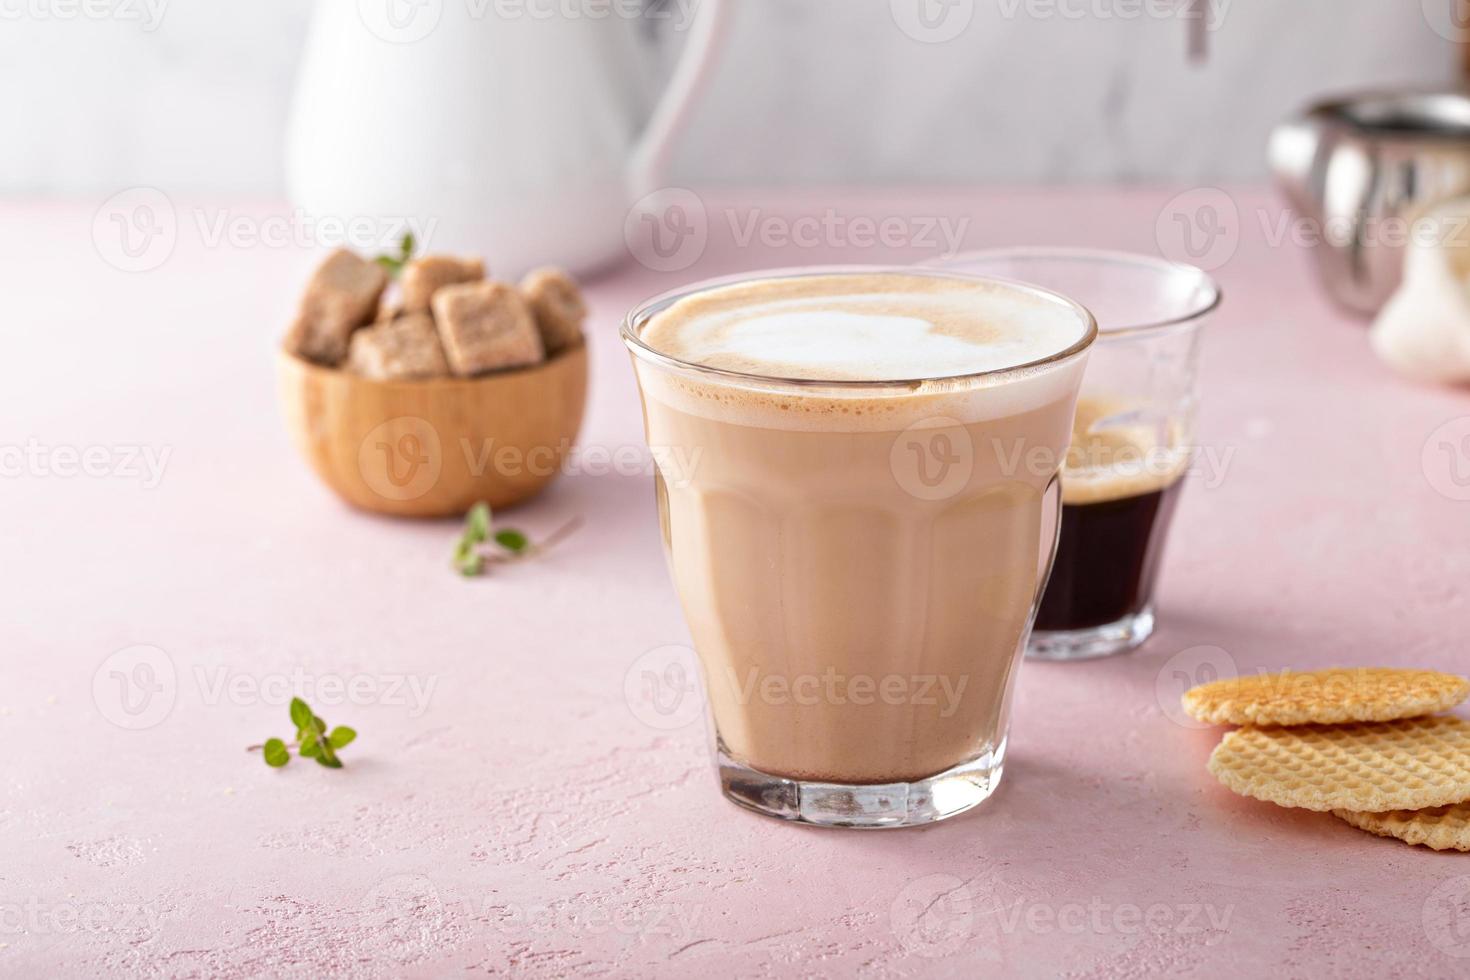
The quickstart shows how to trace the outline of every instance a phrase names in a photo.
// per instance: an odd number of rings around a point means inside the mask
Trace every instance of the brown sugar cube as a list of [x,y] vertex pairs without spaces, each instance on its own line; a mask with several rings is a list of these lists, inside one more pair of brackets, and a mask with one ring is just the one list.
[[350,336],[354,331],[372,320],[388,280],[386,272],[376,263],[364,260],[347,250],[342,249],[332,253],[315,272],[306,289],[297,319],[287,337],[287,348],[310,360],[329,366],[339,365],[346,356]]
[[548,355],[579,343],[582,336],[582,327],[587,315],[587,308],[578,285],[565,271],[553,268],[544,268],[530,272],[521,283],[520,290],[531,309]]
[[428,256],[408,262],[405,266],[400,279],[402,306],[405,312],[430,312],[433,294],[445,286],[483,280],[486,274],[483,260],[478,258],[459,258],[448,256]]
[[449,367],[432,317],[426,313],[410,314],[357,331],[351,338],[346,369],[364,377],[381,380],[405,380],[443,377],[449,375]]
[[403,309],[395,303],[388,302],[385,298],[378,310],[374,325],[385,323],[389,323],[404,315]]
[[445,287],[435,293],[432,303],[434,318],[451,368],[455,374],[466,375],[539,363],[544,357],[544,346],[529,308],[513,286],[493,281],[482,281]]

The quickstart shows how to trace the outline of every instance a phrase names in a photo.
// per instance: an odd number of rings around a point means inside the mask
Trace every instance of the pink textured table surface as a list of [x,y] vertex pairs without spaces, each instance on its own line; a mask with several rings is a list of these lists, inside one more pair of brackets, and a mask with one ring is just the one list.
[[[922,217],[962,219],[965,246],[1060,242],[1157,251],[1173,191],[960,191],[707,196],[708,246],[693,267],[656,275],[634,262],[592,284],[594,382],[583,441],[624,462],[593,455],[512,520],[537,533],[582,514],[588,525],[549,558],[469,582],[447,569],[453,523],[396,523],[349,511],[320,487],[288,446],[275,403],[272,352],[306,268],[301,249],[213,238],[221,218],[257,230],[283,208],[176,200],[177,247],[155,270],[125,273],[104,262],[93,242],[93,206],[5,205],[0,255],[6,289],[6,355],[0,359],[3,683],[0,687],[0,975],[692,976],[1446,976],[1470,970],[1470,860],[1373,838],[1325,816],[1233,797],[1203,769],[1218,732],[1184,725],[1174,705],[1188,680],[1221,669],[1396,663],[1464,671],[1470,604],[1470,393],[1415,388],[1388,375],[1369,355],[1363,328],[1329,309],[1268,193],[1237,190],[1213,243],[1228,301],[1207,342],[1202,442],[1215,461],[1192,478],[1166,560],[1158,635],[1137,655],[1090,664],[1025,666],[1005,781],[981,811],[922,831],[867,834],[800,829],[740,811],[718,795],[701,723],[670,728],[625,697],[625,678],[648,650],[689,641],[661,560],[649,477],[626,464],[641,445],[640,410],[615,320],[637,298],[705,274],[826,261],[912,261],[935,254]],[[328,719],[360,730],[339,773],[302,762],[272,772],[243,748],[288,730],[285,700],[303,690]],[[870,248],[863,222],[887,220],[894,235]]]

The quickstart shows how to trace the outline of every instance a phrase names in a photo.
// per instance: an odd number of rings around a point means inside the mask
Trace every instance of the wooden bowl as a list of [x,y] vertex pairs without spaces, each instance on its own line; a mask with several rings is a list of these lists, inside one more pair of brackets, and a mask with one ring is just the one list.
[[588,368],[585,344],[578,344],[533,367],[480,377],[396,382],[373,380],[313,364],[283,350],[279,356],[279,386],[287,423],[294,442],[321,479],[346,502],[371,512],[410,517],[458,516],[482,499],[493,508],[507,507],[536,495],[558,475],[579,431],[585,406]]

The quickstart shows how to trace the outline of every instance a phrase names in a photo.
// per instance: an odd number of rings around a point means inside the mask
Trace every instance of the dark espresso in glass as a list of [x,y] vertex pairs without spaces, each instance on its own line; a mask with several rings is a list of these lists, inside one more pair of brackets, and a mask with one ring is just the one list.
[[1143,611],[1151,599],[1163,546],[1184,481],[1178,479],[1164,488],[1141,494],[1085,503],[1064,503],[1058,545],[1053,570],[1034,625],[1037,630],[1068,631],[1102,627]]

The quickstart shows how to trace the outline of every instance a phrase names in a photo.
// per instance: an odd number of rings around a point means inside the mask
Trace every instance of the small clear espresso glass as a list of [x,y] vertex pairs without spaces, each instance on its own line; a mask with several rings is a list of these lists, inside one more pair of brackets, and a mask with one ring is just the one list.
[[1028,648],[1029,657],[1048,660],[1082,660],[1135,650],[1155,628],[1154,592],[1164,546],[1194,449],[1200,329],[1221,304],[1223,294],[1213,278],[1198,268],[1141,255],[1080,249],[1018,248],[967,253],[934,265],[945,270],[1028,283],[1063,294],[1091,310],[1100,333],[1087,369],[1063,477],[1063,513],[1057,553]]

